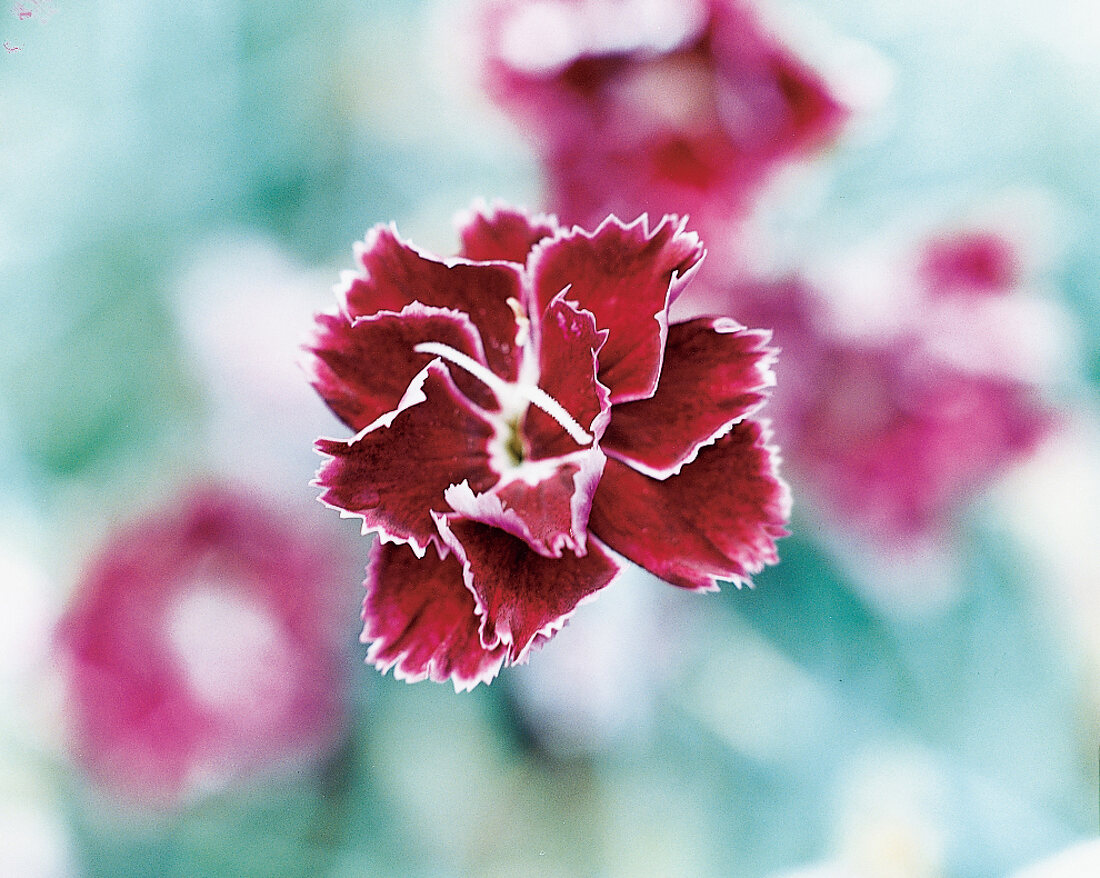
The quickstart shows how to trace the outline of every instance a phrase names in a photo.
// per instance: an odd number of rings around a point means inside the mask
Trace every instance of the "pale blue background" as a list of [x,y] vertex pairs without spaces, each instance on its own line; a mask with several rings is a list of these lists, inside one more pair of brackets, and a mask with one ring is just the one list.
[[[897,874],[993,878],[1096,831],[1097,682],[1043,597],[1043,571],[994,502],[980,499],[966,517],[960,570],[966,588],[955,606],[922,621],[896,621],[859,597],[844,574],[805,531],[782,543],[783,564],[761,576],[754,592],[672,596],[681,664],[671,679],[658,679],[645,661],[636,668],[652,708],[637,729],[563,754],[539,748],[515,712],[520,668],[466,697],[427,683],[410,687],[363,669],[356,679],[356,712],[347,748],[325,773],[221,798],[173,820],[148,824],[104,816],[58,753],[36,693],[27,724],[5,729],[1,821],[31,813],[42,829],[44,874],[127,875],[552,876],[760,876],[852,853],[845,833],[885,838],[844,791],[871,789],[883,812],[903,800],[902,836],[926,845],[932,870]],[[104,518],[190,474],[226,467],[205,427],[218,408],[183,323],[182,278],[213,240],[260,238],[307,274],[322,302],[367,226],[392,219],[412,238],[441,249],[451,242],[450,218],[479,195],[540,206],[536,164],[514,132],[463,79],[461,35],[437,24],[441,5],[419,0],[58,2],[47,17],[0,16],[0,36],[21,50],[0,54],[0,498],[10,529],[3,547],[36,565],[51,612],[61,608]],[[820,160],[814,197],[782,220],[789,240],[849,246],[898,216],[983,200],[1009,187],[1041,189],[1056,207],[1055,250],[1045,274],[1080,334],[1080,357],[1066,366],[1067,402],[1081,412],[1094,402],[1100,362],[1100,21],[1089,2],[889,2],[816,0],[805,7],[832,33],[866,44],[893,74],[893,89],[869,119]],[[316,461],[305,440],[299,453],[281,454],[273,486],[301,485],[304,515],[325,516],[307,484]],[[626,585],[663,595],[663,588],[639,576]],[[360,662],[350,618],[348,662]],[[253,423],[248,442],[263,443],[264,425]]]

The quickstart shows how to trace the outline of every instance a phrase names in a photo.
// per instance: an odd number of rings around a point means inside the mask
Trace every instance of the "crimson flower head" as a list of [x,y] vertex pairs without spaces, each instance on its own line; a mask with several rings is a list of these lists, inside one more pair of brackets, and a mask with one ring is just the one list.
[[590,226],[611,212],[623,215],[676,213],[689,215],[712,249],[729,233],[731,221],[746,215],[763,185],[783,163],[806,156],[836,137],[849,112],[820,76],[766,29],[748,0],[483,0],[478,30],[482,34],[484,78],[488,92],[516,120],[547,170],[550,204],[564,220]]
[[644,217],[628,225],[611,216],[593,231],[560,228],[554,219],[497,207],[476,210],[463,222],[461,255],[445,261],[419,251],[388,226],[375,226],[357,250],[360,267],[338,289],[339,309],[320,315],[304,361],[315,389],[354,434],[349,440],[320,439],[316,446],[327,458],[316,477],[323,502],[363,521],[364,532],[380,535],[368,571],[363,612],[369,662],[408,680],[452,680],[457,690],[494,678],[502,665],[519,663],[560,628],[577,607],[607,585],[621,567],[611,549],[676,586],[712,591],[720,578],[741,583],[776,558],[774,540],[782,534],[790,503],[765,426],[755,418],[773,382],[769,336],[722,317],[668,325],[668,310],[704,255],[699,239],[674,217],[664,217],[651,231]]

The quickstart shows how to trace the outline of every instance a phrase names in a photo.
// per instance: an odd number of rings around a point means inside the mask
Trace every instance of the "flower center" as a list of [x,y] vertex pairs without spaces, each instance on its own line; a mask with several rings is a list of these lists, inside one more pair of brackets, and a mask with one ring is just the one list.
[[503,446],[509,462],[513,466],[518,466],[522,464],[525,458],[524,448],[519,432],[519,418],[507,419],[506,430]]
[[[560,403],[535,384],[506,382],[485,366],[463,353],[447,345],[436,342],[424,342],[416,345],[413,351],[434,355],[458,366],[487,385],[497,396],[509,421],[515,418],[516,424],[528,404],[532,404],[548,415],[564,429],[572,439],[582,446],[592,444],[593,438],[566,410]],[[517,434],[516,439],[513,444],[519,445]],[[513,454],[511,446],[508,453]]]
[[252,721],[266,716],[271,722],[287,709],[295,684],[295,660],[285,628],[269,609],[241,593],[232,582],[201,574],[170,601],[164,621],[169,652],[178,663],[186,682],[194,697],[207,708],[223,715],[240,718],[240,714],[251,714]]

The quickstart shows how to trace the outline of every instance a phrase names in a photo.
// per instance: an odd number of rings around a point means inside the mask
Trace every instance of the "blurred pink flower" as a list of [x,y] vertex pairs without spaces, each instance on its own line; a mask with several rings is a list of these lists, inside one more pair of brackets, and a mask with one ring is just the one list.
[[728,270],[737,245],[736,222],[747,214],[765,182],[785,163],[807,156],[836,137],[849,112],[821,78],[767,30],[750,3],[742,0],[484,0],[479,29],[484,33],[485,78],[490,95],[515,117],[547,169],[550,207],[565,221],[591,227],[610,212],[621,216],[686,214],[712,250],[721,249],[724,258],[713,269]]
[[330,548],[306,538],[267,507],[231,489],[202,487],[115,533],[92,562],[57,633],[60,666],[65,682],[68,730],[74,759],[104,788],[134,802],[155,807],[171,807],[254,776],[277,773],[324,757],[343,732],[346,646],[344,594]]
[[376,226],[357,250],[362,269],[345,280],[338,311],[319,315],[305,364],[317,391],[356,435],[346,441],[320,439],[316,447],[329,458],[317,474],[323,501],[382,536],[369,569],[364,614],[368,661],[405,679],[453,680],[457,690],[492,679],[503,664],[521,663],[620,569],[605,545],[673,584],[693,590],[713,590],[719,579],[742,581],[776,559],[774,540],[784,532],[788,500],[765,429],[754,417],[773,382],[768,336],[726,319],[704,318],[670,326],[666,315],[704,253],[698,239],[670,216],[650,230],[643,219],[626,225],[611,216],[592,232],[560,229],[553,219],[498,209],[471,215],[462,228],[462,256],[443,262],[400,240],[392,227]]
[[916,550],[943,543],[957,522],[961,507],[1014,463],[1026,458],[1057,421],[1042,389],[1056,327],[1053,313],[1027,293],[1022,254],[1015,242],[995,230],[945,231],[919,243],[908,252],[875,261],[861,255],[820,283],[797,279],[746,285],[730,293],[727,306],[755,323],[772,327],[783,354],[781,384],[771,408],[789,472],[800,497],[825,514],[837,530],[871,539],[871,544],[890,553]]
[[995,231],[976,229],[934,237],[926,243],[921,254],[919,269],[931,295],[953,296],[974,295],[1000,295],[1020,284],[1023,267],[1014,242]]

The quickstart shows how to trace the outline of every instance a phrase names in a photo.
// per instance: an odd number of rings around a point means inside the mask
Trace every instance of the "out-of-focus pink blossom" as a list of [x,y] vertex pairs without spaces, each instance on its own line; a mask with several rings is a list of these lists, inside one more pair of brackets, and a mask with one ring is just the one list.
[[1023,267],[1013,242],[992,230],[965,230],[960,233],[938,236],[927,242],[921,255],[919,269],[931,295],[960,296],[968,294],[981,295],[999,295],[1017,285],[1022,279],[1020,275]]
[[686,214],[720,259],[706,271],[728,269],[736,242],[735,228],[773,173],[784,164],[805,157],[835,138],[849,111],[821,77],[768,30],[748,0],[484,0],[479,28],[484,33],[485,79],[490,95],[511,113],[535,147],[548,175],[549,205],[565,221],[592,227],[610,212],[621,216]]
[[942,543],[956,524],[961,507],[1012,465],[1026,457],[1054,425],[1057,419],[1042,389],[1058,364],[1051,362],[1059,331],[1057,312],[1028,291],[1023,255],[1011,239],[993,230],[945,231],[881,258],[859,253],[813,282],[797,278],[743,286],[730,294],[729,305],[755,324],[771,326],[783,354],[782,376],[771,408],[797,496],[823,514],[836,530],[871,541],[870,546],[889,553],[918,551]]
[[344,718],[346,594],[329,546],[308,539],[266,506],[225,487],[201,487],[115,533],[90,565],[55,638],[65,684],[67,730],[73,757],[103,788],[127,800],[153,807],[170,807],[257,775],[275,774],[315,761],[327,753],[342,734]]

